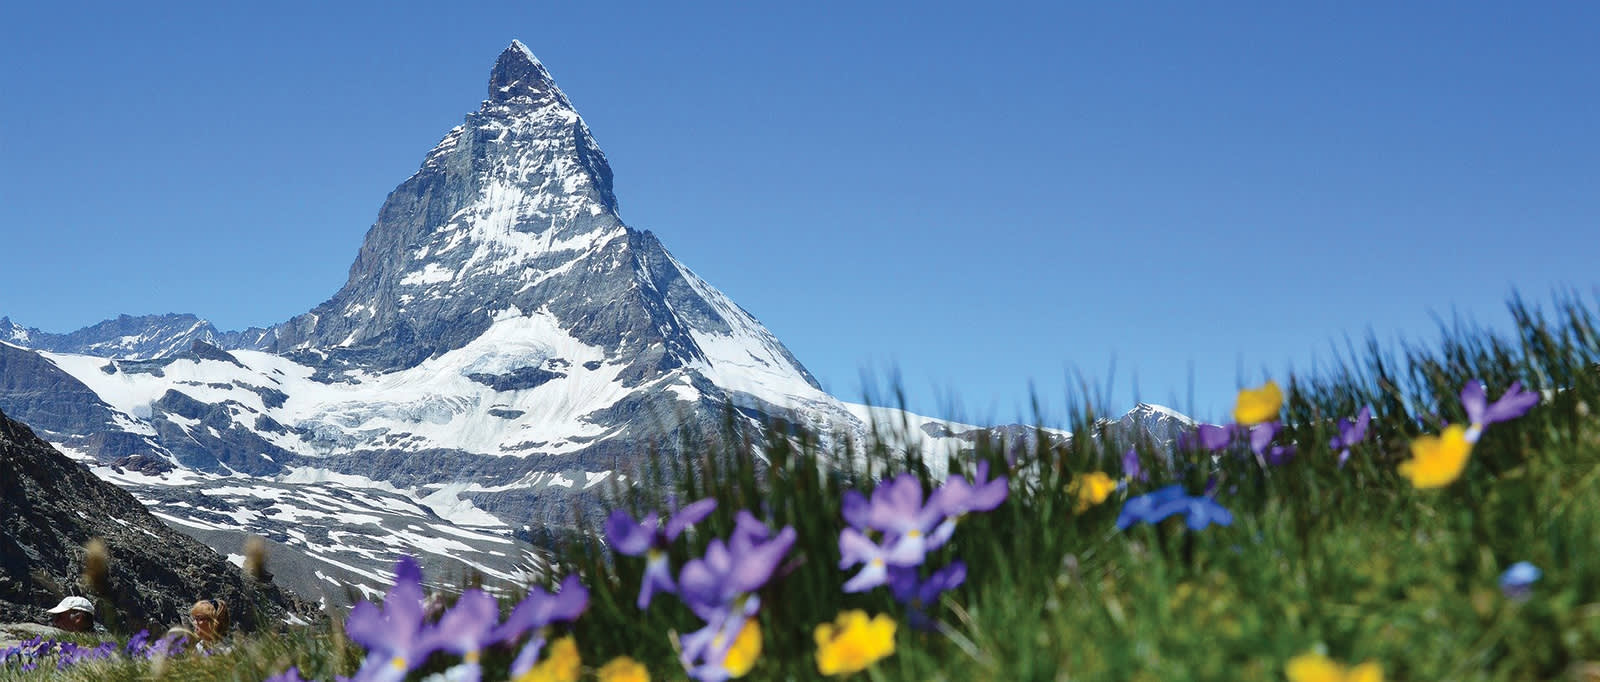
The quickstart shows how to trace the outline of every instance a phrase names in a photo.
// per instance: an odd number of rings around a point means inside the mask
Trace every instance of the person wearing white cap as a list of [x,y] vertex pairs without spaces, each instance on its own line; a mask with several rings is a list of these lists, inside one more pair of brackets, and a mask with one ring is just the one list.
[[55,607],[46,611],[53,615],[52,626],[70,632],[91,632],[94,628],[94,615],[95,611],[92,603],[86,598],[79,596],[70,596],[65,598]]

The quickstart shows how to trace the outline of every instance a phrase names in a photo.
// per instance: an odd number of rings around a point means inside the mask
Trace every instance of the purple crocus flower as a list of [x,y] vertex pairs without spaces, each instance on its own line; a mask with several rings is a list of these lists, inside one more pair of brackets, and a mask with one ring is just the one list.
[[1340,419],[1337,425],[1339,434],[1330,441],[1329,445],[1330,449],[1341,450],[1338,456],[1338,465],[1342,468],[1350,456],[1352,447],[1364,440],[1371,420],[1371,411],[1370,406],[1364,406],[1358,413],[1354,422],[1344,418]]
[[173,650],[181,650],[188,640],[185,636],[174,634],[169,634],[150,645],[144,650],[144,657],[151,660],[168,656]]
[[1250,447],[1252,452],[1262,459],[1267,465],[1278,466],[1286,462],[1295,452],[1294,446],[1275,445],[1271,442],[1281,430],[1281,425],[1277,422],[1267,422],[1249,428]]
[[1180,449],[1189,450],[1200,449],[1208,451],[1216,451],[1227,447],[1232,441],[1238,427],[1233,424],[1223,425],[1199,424],[1193,432],[1184,433],[1179,440]]
[[665,524],[659,524],[656,514],[650,514],[636,524],[624,510],[614,510],[606,522],[607,538],[618,553],[629,556],[647,555],[647,562],[637,602],[638,609],[647,608],[656,592],[672,592],[676,591],[666,550],[689,526],[702,520],[714,510],[717,501],[707,498],[693,503],[671,515]]
[[498,604],[494,598],[479,589],[469,589],[462,594],[455,606],[441,617],[437,626],[428,631],[425,649],[450,652],[463,657],[463,663],[451,669],[451,679],[460,682],[477,682],[481,680],[482,672],[479,660],[483,649],[501,639],[495,637],[499,616]]
[[502,624],[491,632],[489,641],[513,642],[531,629],[537,633],[521,650],[511,665],[510,675],[514,678],[533,668],[545,642],[542,629],[553,623],[575,621],[588,606],[589,593],[576,574],[569,574],[562,582],[558,593],[553,595],[538,587],[531,588],[527,596],[515,607]]
[[683,637],[680,658],[690,676],[700,680],[717,681],[728,679],[731,673],[724,668],[728,652],[749,619],[757,613],[761,602],[757,592],[768,582],[795,542],[797,535],[793,527],[785,527],[776,533],[749,512],[741,510],[736,516],[735,530],[726,542],[715,538],[708,544],[704,556],[687,562],[679,575],[679,596],[707,625]]
[[704,627],[681,637],[680,660],[690,677],[703,682],[721,682],[732,677],[731,672],[724,667],[728,653],[749,618],[753,618],[760,608],[760,598],[755,595],[748,595],[713,614]]
[[1150,493],[1128,499],[1117,519],[1117,528],[1124,530],[1138,523],[1156,524],[1175,514],[1182,514],[1190,530],[1200,530],[1213,523],[1224,526],[1231,525],[1233,518],[1231,513],[1209,497],[1187,495],[1182,486],[1175,484]]
[[130,657],[136,656],[141,654],[145,648],[150,637],[150,633],[147,629],[143,629],[130,638],[124,649],[125,654]]
[[1148,480],[1148,475],[1142,468],[1136,447],[1130,449],[1122,455],[1121,461],[1125,480],[1144,482]]
[[796,540],[796,530],[787,526],[770,538],[761,538],[750,532],[735,532],[726,544],[720,539],[711,540],[703,557],[691,560],[684,565],[679,576],[679,594],[695,613],[708,622],[742,597],[760,589],[771,577]]
[[[945,495],[952,499],[949,503],[931,499],[924,505],[922,487],[917,478],[909,474],[901,474],[892,480],[880,483],[874,491],[865,515],[866,526],[885,533],[884,543],[887,553],[885,560],[892,565],[916,565],[921,563],[927,552],[943,545],[953,533],[955,524],[945,524],[944,506],[969,506],[975,499],[976,491],[964,501],[956,498],[959,493]],[[994,482],[985,484],[984,490],[995,490]]]
[[348,638],[368,649],[368,656],[354,679],[363,682],[398,682],[410,671],[422,663],[433,652],[429,647],[429,627],[424,618],[424,597],[421,582],[421,569],[414,558],[406,556],[397,561],[395,583],[387,593],[381,609],[368,600],[355,605],[347,618],[345,627]]
[[1491,404],[1487,402],[1486,390],[1482,381],[1474,379],[1465,385],[1459,395],[1467,413],[1469,425],[1466,435],[1467,442],[1476,443],[1489,425],[1510,420],[1524,415],[1540,402],[1538,393],[1523,391],[1521,381],[1514,382],[1498,400]]

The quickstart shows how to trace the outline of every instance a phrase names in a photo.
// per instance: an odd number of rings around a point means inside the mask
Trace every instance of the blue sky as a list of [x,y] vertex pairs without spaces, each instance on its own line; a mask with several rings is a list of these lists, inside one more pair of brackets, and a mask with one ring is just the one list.
[[515,37],[532,47],[579,109],[612,163],[624,221],[655,232],[675,255],[758,317],[838,396],[860,398],[862,377],[898,369],[915,410],[985,420],[1025,416],[1030,384],[1057,416],[1075,371],[1111,389],[1115,409],[1138,398],[1221,417],[1237,385],[1327,361],[1344,337],[1433,340],[1438,316],[1460,315],[1502,329],[1513,288],[1538,301],[1564,286],[1594,292],[1600,251],[1600,6],[1582,2],[1533,10],[1504,3],[1209,3],[788,3],[521,3],[192,5],[7,3],[0,22],[0,314],[49,331],[68,331],[120,313],[194,312],[227,329],[278,322],[309,309],[337,290],[384,198],[482,98],[494,58]]

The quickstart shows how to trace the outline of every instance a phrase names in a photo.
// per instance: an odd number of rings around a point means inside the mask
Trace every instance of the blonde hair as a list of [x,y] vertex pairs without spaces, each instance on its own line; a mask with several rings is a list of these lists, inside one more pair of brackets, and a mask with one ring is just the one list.
[[203,619],[211,621],[214,625],[212,632],[214,636],[212,639],[218,638],[227,633],[230,626],[230,619],[227,606],[224,601],[216,599],[206,599],[196,602],[190,611],[191,620],[195,621],[197,634],[203,635],[202,629],[197,624]]

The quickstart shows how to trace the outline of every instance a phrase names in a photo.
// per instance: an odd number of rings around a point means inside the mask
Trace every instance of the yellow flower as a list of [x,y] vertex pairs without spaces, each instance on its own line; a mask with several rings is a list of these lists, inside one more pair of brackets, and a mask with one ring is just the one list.
[[576,682],[579,678],[581,670],[581,660],[573,637],[566,636],[556,640],[550,645],[545,658],[528,671],[516,677],[515,682]]
[[1383,673],[1381,665],[1376,662],[1367,662],[1348,669],[1343,665],[1333,661],[1320,653],[1313,652],[1298,656],[1290,660],[1286,668],[1286,674],[1290,682],[1383,682]]
[[1398,470],[1400,475],[1410,480],[1416,488],[1431,489],[1449,485],[1461,475],[1470,456],[1472,444],[1466,440],[1465,429],[1462,425],[1453,425],[1446,428],[1440,436],[1424,435],[1411,442],[1413,459],[1400,463]]
[[754,618],[747,620],[724,658],[723,667],[732,678],[738,678],[747,674],[753,667],[762,652],[762,643],[760,627]]
[[814,636],[817,646],[816,661],[819,672],[824,675],[845,675],[859,672],[879,660],[894,654],[896,621],[882,613],[869,620],[864,611],[851,610],[840,613],[834,622],[821,624],[816,627]]
[[598,680],[602,682],[649,682],[650,678],[648,671],[642,664],[627,656],[621,656],[612,660],[600,668],[597,672]]
[[1242,425],[1252,425],[1272,421],[1278,417],[1283,401],[1283,396],[1278,384],[1270,380],[1260,387],[1243,389],[1239,392],[1234,413],[1235,422]]
[[1081,513],[1088,509],[1105,501],[1117,486],[1116,481],[1103,472],[1096,471],[1077,476],[1069,485],[1068,492],[1076,497],[1077,501],[1074,513]]

